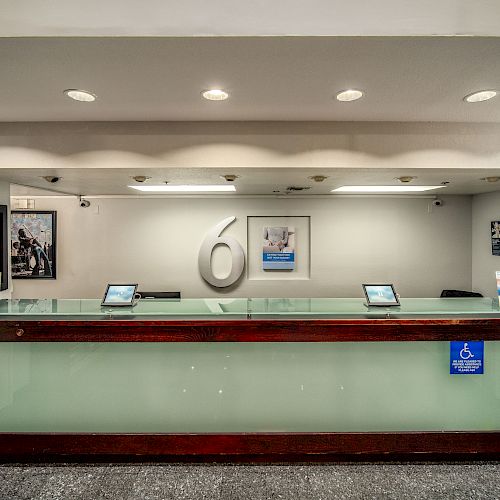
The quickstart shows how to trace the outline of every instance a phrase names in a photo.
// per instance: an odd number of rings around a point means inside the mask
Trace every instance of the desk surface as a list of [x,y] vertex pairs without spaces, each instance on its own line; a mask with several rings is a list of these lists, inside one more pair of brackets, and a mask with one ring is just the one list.
[[[132,309],[101,309],[99,300],[13,300],[0,302],[0,455],[13,462],[33,455],[46,460],[47,455],[129,456],[204,456],[213,461],[214,457],[244,454],[281,460],[289,453],[308,461],[314,452],[323,460],[326,454],[350,453],[353,457],[407,453],[447,453],[498,456],[500,439],[499,424],[500,313],[497,299],[403,299],[400,308],[366,309],[362,299],[196,299],[143,301]],[[450,340],[485,340],[485,375],[450,376]]]
[[415,298],[401,299],[401,307],[365,307],[363,299],[354,298],[198,298],[177,300],[167,299],[151,299],[141,300],[135,307],[101,307],[100,300],[90,299],[22,299],[0,300],[0,320],[61,320],[100,321],[190,320],[213,320],[318,319],[357,319],[361,320],[383,318],[403,319],[436,318],[500,318],[499,299],[485,298]]
[[323,298],[305,298],[277,299],[273,298],[239,299],[214,298],[209,299],[155,300],[142,301],[134,307],[120,308],[101,307],[99,300],[0,300],[0,342],[230,342],[335,342],[459,340],[500,340],[500,312],[497,299],[482,298],[402,299],[400,307],[366,307],[361,299]]

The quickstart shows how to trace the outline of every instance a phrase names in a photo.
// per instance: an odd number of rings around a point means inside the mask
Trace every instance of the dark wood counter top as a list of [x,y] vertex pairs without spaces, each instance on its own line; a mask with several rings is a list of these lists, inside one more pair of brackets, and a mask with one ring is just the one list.
[[115,320],[93,321],[72,320],[14,321],[0,321],[0,342],[363,342],[418,341],[481,340],[500,340],[500,319],[495,318],[465,319],[421,319],[302,319],[201,320]]

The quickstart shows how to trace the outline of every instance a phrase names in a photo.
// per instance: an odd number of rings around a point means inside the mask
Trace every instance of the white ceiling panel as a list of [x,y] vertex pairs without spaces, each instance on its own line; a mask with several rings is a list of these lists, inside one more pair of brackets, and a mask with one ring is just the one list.
[[[468,104],[463,101],[464,96],[476,90],[493,88],[500,89],[500,38],[436,37],[377,38],[281,37],[223,38],[37,38],[0,39],[0,121],[191,121],[195,120],[378,121],[500,122],[500,96],[482,103]],[[78,88],[95,92],[99,98],[93,103],[75,102],[63,95],[63,89]],[[367,94],[362,100],[341,104],[334,99],[335,92],[346,88],[359,88]],[[228,101],[214,102],[203,100],[201,90],[219,86],[231,93]]]
[[[132,176],[140,175],[151,176],[146,185],[160,185],[167,181],[172,185],[187,184],[228,184],[221,176],[231,174],[239,176],[234,183],[237,190],[235,195],[279,195],[292,196],[298,194],[313,195],[328,195],[332,189],[345,185],[400,185],[395,177],[406,176],[415,176],[412,185],[438,185],[444,182],[449,183],[446,188],[423,194],[477,194],[500,190],[500,182],[490,183],[480,179],[487,177],[500,176],[500,169],[377,169],[301,168],[235,168],[231,169],[203,168],[133,169],[37,169],[0,169],[0,179],[15,183],[11,194],[17,196],[35,196],[51,194],[65,194],[91,196],[138,196],[148,198],[149,194],[142,194],[128,186],[137,185]],[[43,177],[49,175],[62,178],[55,184],[50,184]],[[323,175],[328,178],[322,182],[316,182],[309,177],[314,175]],[[289,191],[290,187],[296,188],[305,187],[304,191]]]
[[179,2],[164,0],[87,0],[83,2],[74,2],[66,0],[0,0],[0,36],[187,36],[226,35],[245,36],[268,35],[437,35],[496,35],[500,33],[500,3],[495,0],[312,0],[255,0],[251,1],[233,0],[186,0]]

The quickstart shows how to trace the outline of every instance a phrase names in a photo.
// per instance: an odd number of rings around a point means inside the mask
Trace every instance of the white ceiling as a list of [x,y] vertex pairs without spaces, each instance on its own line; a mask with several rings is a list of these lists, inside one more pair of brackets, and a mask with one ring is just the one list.
[[[56,193],[91,196],[113,195],[148,196],[126,186],[136,184],[132,177],[139,174],[151,176],[150,184],[160,184],[168,180],[170,184],[227,184],[220,175],[233,174],[241,176],[236,180],[237,195],[262,195],[285,194],[289,186],[303,186],[311,188],[301,194],[314,195],[323,195],[330,194],[331,189],[344,185],[387,185],[399,184],[394,178],[406,175],[417,176],[412,184],[427,185],[436,185],[447,181],[451,183],[444,189],[425,194],[477,194],[500,190],[500,182],[490,183],[480,180],[482,177],[500,176],[500,169],[452,169],[444,168],[422,169],[362,169],[320,168],[314,169],[310,168],[235,168],[231,169],[203,168],[140,169],[89,169],[81,168],[59,169],[0,169],[0,179],[18,184],[12,188],[11,194],[15,196],[23,196],[54,195],[54,192],[45,192],[47,188],[53,189]],[[47,175],[56,175],[62,178],[57,184],[50,184],[41,177]],[[324,175],[329,177],[323,182],[318,183],[308,178],[313,175]]]
[[0,0],[0,36],[10,37],[19,36],[179,36],[230,35],[243,36],[266,35],[462,35],[496,35],[500,33],[500,3],[496,0],[318,0],[255,0],[251,1],[233,0],[185,0],[178,2],[163,0],[87,0],[83,2],[74,2],[66,0]]
[[[438,37],[394,38],[308,37],[222,38],[36,38],[0,39],[0,121],[65,121],[236,120],[421,121],[500,122],[500,97],[483,103],[467,104],[461,99],[477,89],[500,88],[500,38]],[[95,92],[99,99],[93,103],[75,102],[62,95],[65,88],[81,88]],[[211,103],[201,98],[200,91],[211,87],[221,87],[231,92],[230,100]],[[333,97],[336,92],[347,88],[359,88],[366,92],[365,98],[351,103],[339,103]]]

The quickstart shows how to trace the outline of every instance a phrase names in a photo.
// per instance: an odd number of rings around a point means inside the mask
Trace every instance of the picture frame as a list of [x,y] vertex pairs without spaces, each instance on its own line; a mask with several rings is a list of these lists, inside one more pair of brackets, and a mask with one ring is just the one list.
[[57,212],[44,210],[12,210],[11,215],[11,222],[10,226],[11,236],[11,274],[13,279],[56,279],[57,273],[56,263],[57,223]]
[[491,228],[491,239],[492,255],[496,256],[500,256],[500,221],[491,221],[490,230]]
[[286,270],[293,271],[295,268],[295,251],[296,231],[294,226],[263,226],[263,233],[262,266],[263,270],[271,271],[274,270]]
[[0,291],[7,290],[9,286],[8,277],[9,273],[8,262],[9,251],[8,250],[8,236],[9,232],[8,219],[8,207],[5,205],[0,205],[0,243],[1,247],[0,258]]

